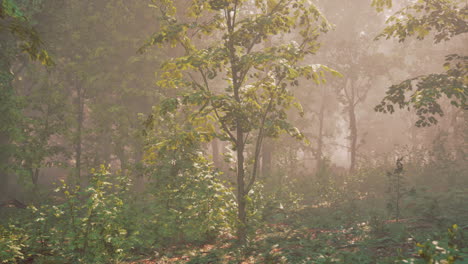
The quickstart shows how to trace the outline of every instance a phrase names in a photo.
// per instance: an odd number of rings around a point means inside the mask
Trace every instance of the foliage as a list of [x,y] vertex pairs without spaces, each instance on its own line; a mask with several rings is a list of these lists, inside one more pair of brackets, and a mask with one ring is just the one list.
[[468,257],[468,250],[466,242],[465,237],[464,231],[459,228],[455,223],[452,227],[448,228],[447,234],[443,238],[441,241],[433,240],[429,240],[422,243],[417,243],[417,254],[419,257],[419,259],[415,259],[413,258],[404,260],[400,263],[428,263],[426,264],[445,263],[450,264],[454,263],[458,263],[467,259]]
[[[93,172],[90,186],[82,190],[77,186],[71,186],[64,183],[55,190],[60,196],[54,198],[60,201],[54,205],[45,205],[38,208],[31,206],[28,218],[33,218],[31,222],[21,223],[7,228],[15,231],[18,237],[12,236],[7,237],[7,243],[2,245],[16,250],[16,255],[11,255],[8,263],[13,263],[20,258],[27,257],[40,262],[55,263],[107,263],[111,260],[121,259],[131,247],[127,241],[128,233],[123,213],[125,208],[124,202],[125,194],[128,190],[128,179],[117,177],[115,183],[110,182],[110,174],[103,165],[98,171]],[[16,241],[22,242],[15,246]]]
[[[467,87],[468,57],[463,55],[453,54],[446,56],[446,61],[444,65],[446,72],[439,74],[431,74],[408,79],[397,85],[393,85],[387,90],[387,94],[379,105],[375,107],[375,111],[394,113],[394,103],[400,108],[415,109],[418,117],[415,126],[429,126],[437,123],[436,114],[442,117],[443,113],[440,103],[441,97],[445,96],[449,98],[451,104],[455,107],[463,109],[467,108],[466,100],[468,93]],[[383,37],[390,38],[397,37],[401,43],[409,36],[415,36],[420,40],[424,39],[430,32],[434,32],[434,42],[449,41],[453,37],[468,32],[468,24],[465,20],[468,16],[468,8],[464,1],[456,0],[422,0],[411,4],[396,13],[387,20],[388,25],[377,38]],[[373,4],[380,12],[385,6],[390,7],[392,0],[374,0]],[[408,100],[405,94],[410,93]],[[416,89],[412,87],[416,84]]]
[[[152,173],[152,186],[150,189],[152,193],[147,200],[154,201],[153,205],[148,206],[151,213],[144,227],[153,231],[142,230],[139,232],[145,232],[144,238],[158,245],[165,246],[176,245],[180,243],[200,243],[214,239],[222,232],[230,232],[235,225],[235,216],[234,212],[235,204],[233,197],[232,191],[225,187],[220,181],[216,179],[219,175],[202,160],[198,161],[203,163],[194,164],[190,171],[180,172],[174,176],[155,169]],[[150,233],[152,238],[146,236]]]
[[22,52],[29,54],[31,60],[39,60],[42,64],[50,66],[54,64],[54,63],[48,53],[44,48],[44,45],[39,35],[35,29],[31,24],[28,17],[26,17],[20,9],[20,7],[15,0],[3,0],[0,6],[0,33],[6,31],[13,35],[20,43],[19,47]]
[[[66,96],[63,87],[49,80],[50,74],[44,71],[42,74],[37,74],[37,78],[32,78],[28,81],[36,82],[37,85],[29,91],[5,91],[4,96],[1,100],[4,103],[0,109],[4,115],[0,118],[4,125],[0,130],[3,136],[8,139],[8,142],[3,144],[0,148],[3,153],[9,157],[8,162],[0,162],[0,170],[17,175],[21,183],[28,187],[32,186],[37,187],[40,168],[58,166],[62,164],[57,157],[60,155],[66,155],[66,150],[64,146],[59,144],[50,139],[56,139],[65,133],[68,123],[66,117],[68,111],[66,103]],[[31,71],[38,70],[28,65],[23,66]]]
[[155,107],[153,113],[146,120],[146,152],[144,158],[146,166],[145,170],[149,183],[147,190],[149,198],[153,203],[149,208],[151,215],[144,227],[153,230],[151,241],[163,246],[185,242],[201,242],[219,235],[220,231],[229,232],[235,225],[235,200],[232,191],[219,179],[221,173],[212,167],[204,156],[200,145],[210,137],[209,130],[204,131],[196,127],[200,124],[198,120],[187,119],[187,112],[166,113],[167,105],[163,104],[160,108]]
[[[146,21],[155,18],[144,2],[132,3],[123,0],[113,1],[94,1],[90,2],[50,0],[15,1],[25,15],[32,14],[30,20],[47,45],[47,49],[56,59],[56,65],[48,70],[47,77],[42,71],[28,66],[17,71],[17,62],[10,65],[15,75],[13,80],[16,94],[25,97],[23,101],[27,105],[23,115],[34,120],[34,128],[41,128],[46,115],[37,113],[29,107],[43,102],[38,95],[51,98],[50,103],[55,102],[57,93],[63,93],[61,103],[65,105],[64,109],[54,109],[49,117],[61,116],[62,126],[54,129],[55,133],[47,143],[52,146],[59,146],[67,150],[67,155],[45,157],[39,168],[42,174],[47,176],[45,167],[60,167],[73,164],[75,168],[74,177],[77,173],[77,166],[83,172],[103,164],[112,164],[113,167],[118,166],[124,171],[130,171],[134,165],[141,162],[143,140],[140,134],[141,128],[136,113],[149,111],[151,105],[157,101],[157,92],[153,88],[153,70],[159,63],[160,52],[150,52],[143,56],[135,53],[139,45],[138,40],[145,32]],[[37,134],[27,129],[26,137]],[[30,146],[36,142],[26,142],[21,146]],[[44,103],[41,110],[47,109]],[[43,86],[46,82],[50,87]],[[19,4],[25,4],[27,8]]]
[[464,202],[467,198],[466,189],[462,188],[453,187],[449,190],[441,193],[430,192],[425,188],[416,189],[415,194],[404,202],[404,207],[407,208],[408,215],[422,218],[429,222],[441,225],[446,222],[449,221],[460,223],[466,222],[468,220],[468,216],[465,211],[460,211],[460,208],[464,208]]
[[302,202],[303,198],[302,195],[297,194],[292,183],[285,183],[285,184],[270,190],[265,190],[266,194],[263,198],[263,206],[262,218],[268,222],[273,223],[287,223],[291,221],[291,218],[293,218],[296,212],[302,208]]
[[[454,36],[468,32],[468,24],[465,22],[468,15],[468,8],[465,2],[460,0],[422,0],[408,5],[391,16],[386,22],[391,25],[386,27],[382,33],[376,38],[386,37],[387,39],[397,37],[401,43],[408,37],[415,36],[420,40],[427,36],[431,31],[435,31],[434,39],[435,43],[449,40]],[[391,7],[391,0],[373,0],[372,5],[376,7],[381,12],[384,6]]]
[[[23,154],[19,145],[25,142],[28,135],[24,130],[33,126],[31,120],[27,118],[25,112],[28,101],[21,93],[17,91],[13,85],[16,73],[13,69],[13,65],[21,61],[20,53],[23,52],[27,53],[32,61],[40,61],[43,65],[51,66],[54,64],[48,53],[45,49],[42,40],[30,20],[30,15],[21,10],[29,10],[29,6],[17,2],[13,0],[6,0],[0,2],[0,34],[1,38],[0,49],[0,123],[2,123],[0,130],[0,172],[3,181],[7,181],[7,176],[3,176],[21,167],[22,158],[19,162],[12,162],[19,155]],[[41,155],[47,156],[41,147]],[[0,189],[3,192],[7,191],[2,186]],[[35,149],[29,145],[28,150]],[[44,143],[44,138],[41,136],[42,143]],[[46,134],[45,139],[48,139]]]
[[436,115],[443,116],[444,114],[439,100],[444,96],[448,97],[452,106],[464,109],[468,108],[467,104],[468,90],[467,86],[468,66],[468,57],[455,54],[446,55],[445,73],[424,75],[406,80],[397,85],[393,85],[387,90],[386,95],[380,104],[375,107],[376,112],[391,113],[395,112],[394,105],[398,105],[400,109],[414,109],[418,117],[415,125],[419,127],[426,127],[437,123]]
[[[21,182],[26,186],[32,185],[37,189],[40,168],[55,167],[64,167],[64,161],[58,157],[66,157],[68,152],[65,146],[55,141],[66,133],[70,123],[67,117],[69,110],[67,105],[66,90],[62,85],[51,80],[51,75],[47,71],[42,73],[30,74],[34,77],[27,81],[37,82],[37,86],[31,89],[28,95],[21,97],[24,102],[24,119],[14,125],[22,130],[22,136],[14,141],[17,149],[11,163],[11,168],[14,173],[19,176]],[[33,72],[38,69],[31,67],[28,72]]]
[[24,259],[24,253],[23,253],[25,245],[23,240],[24,236],[23,234],[24,230],[13,225],[8,226],[4,226],[0,225],[0,257],[1,263],[16,263],[16,261]]

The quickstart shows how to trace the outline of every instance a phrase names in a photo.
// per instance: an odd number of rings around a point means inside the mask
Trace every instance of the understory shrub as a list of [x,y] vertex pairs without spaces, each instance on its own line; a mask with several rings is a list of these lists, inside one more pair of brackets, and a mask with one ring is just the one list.
[[206,154],[203,150],[202,144],[209,142],[214,137],[215,131],[213,127],[203,126],[206,130],[200,130],[200,125],[204,124],[203,117],[191,115],[191,109],[182,108],[174,113],[169,110],[176,106],[174,101],[168,101],[155,109],[145,122],[146,144],[146,151],[144,157],[144,174],[148,182],[144,198],[146,204],[141,204],[147,215],[141,222],[145,234],[141,233],[145,240],[157,246],[165,247],[181,243],[206,242],[218,236],[223,231],[231,233],[236,224],[236,198],[232,189],[220,179],[221,173],[213,167]]
[[147,233],[142,235],[149,241],[153,241],[156,245],[165,246],[187,242],[204,242],[216,238],[222,231],[230,232],[235,225],[235,198],[233,192],[220,181],[218,173],[200,155],[198,162],[194,162],[192,167],[180,170],[178,174],[173,176],[164,173],[160,170],[156,170],[151,178],[149,191],[146,195],[144,210],[148,210],[142,221],[142,229]]
[[29,206],[25,218],[16,218],[14,223],[2,228],[2,237],[0,241],[0,248],[3,252],[2,259],[3,263],[15,263],[22,259],[34,259],[35,263],[109,263],[122,259],[131,246],[127,241],[128,234],[124,220],[125,208],[124,204],[129,182],[126,177],[114,176],[113,178],[103,165],[99,170],[93,171],[89,186],[82,189],[78,186],[72,186],[62,182],[61,186],[55,189],[54,203],[37,207]]

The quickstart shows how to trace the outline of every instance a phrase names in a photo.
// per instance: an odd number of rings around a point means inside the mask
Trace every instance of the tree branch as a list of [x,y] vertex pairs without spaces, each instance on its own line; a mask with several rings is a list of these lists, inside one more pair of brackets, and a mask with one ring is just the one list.
[[221,120],[218,112],[216,107],[213,103],[211,95],[212,94],[210,90],[208,80],[206,76],[206,75],[200,67],[199,70],[199,71],[202,77],[207,91],[208,91],[209,95],[209,100],[214,111],[215,115],[217,119],[221,125],[222,129],[227,133],[231,141],[236,142],[236,138],[234,136],[229,130],[225,123]]

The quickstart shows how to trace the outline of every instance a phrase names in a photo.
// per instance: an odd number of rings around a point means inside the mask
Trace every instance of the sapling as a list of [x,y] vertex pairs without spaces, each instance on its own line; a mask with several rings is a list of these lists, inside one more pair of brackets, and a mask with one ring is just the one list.
[[400,210],[401,210],[400,204],[402,199],[405,195],[409,193],[407,189],[404,185],[404,181],[403,166],[403,157],[399,157],[401,158],[397,158],[396,167],[393,172],[387,172],[387,176],[389,181],[388,186],[387,192],[389,197],[387,204],[387,209],[389,210],[390,214],[394,214],[397,222],[399,221],[401,214]]

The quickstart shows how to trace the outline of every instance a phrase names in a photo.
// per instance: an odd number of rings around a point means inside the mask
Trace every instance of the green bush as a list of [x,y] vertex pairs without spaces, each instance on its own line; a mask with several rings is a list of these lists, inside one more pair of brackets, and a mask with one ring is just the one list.
[[55,204],[51,205],[44,205],[37,208],[33,206],[28,207],[29,212],[24,218],[18,219],[16,224],[2,228],[2,237],[0,241],[1,255],[3,263],[13,263],[26,257],[34,259],[35,263],[108,263],[122,258],[131,246],[126,242],[128,234],[124,220],[124,199],[128,190],[128,180],[124,177],[115,177],[113,183],[109,172],[102,166],[98,171],[94,171],[91,180],[90,185],[82,190],[77,186],[70,186],[64,182],[56,189]]
[[147,204],[142,207],[147,213],[142,222],[140,234],[145,237],[145,241],[151,241],[161,246],[166,246],[183,242],[203,242],[214,238],[223,230],[230,232],[235,224],[235,198],[233,192],[219,180],[219,174],[200,156],[191,166],[178,170],[178,174],[174,176],[166,173],[160,168],[154,170],[151,176],[150,186],[144,200]]
[[235,197],[233,192],[220,178],[221,173],[211,165],[202,149],[202,144],[212,139],[214,131],[207,127],[207,131],[200,131],[196,128],[200,125],[198,118],[189,116],[185,109],[173,114],[167,112],[169,105],[165,104],[155,110],[146,121],[146,148],[143,173],[149,179],[141,208],[146,214],[145,218],[141,219],[140,234],[147,243],[143,247],[150,247],[155,244],[163,247],[186,242],[204,242],[214,238],[223,230],[230,232],[236,224]]

